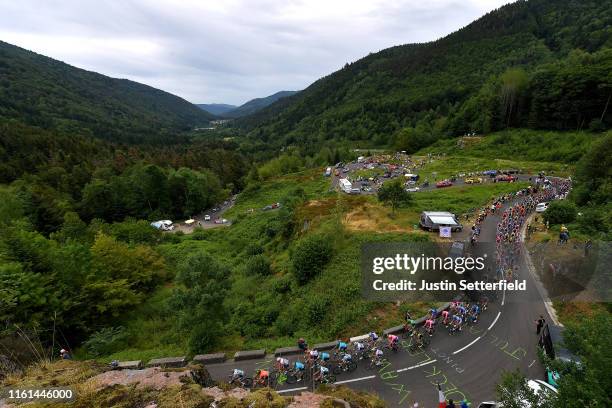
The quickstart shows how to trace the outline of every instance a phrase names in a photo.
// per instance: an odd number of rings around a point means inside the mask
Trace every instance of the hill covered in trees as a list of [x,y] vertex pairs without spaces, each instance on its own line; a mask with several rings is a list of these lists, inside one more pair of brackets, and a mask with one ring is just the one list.
[[233,110],[237,108],[237,106],[236,105],[224,104],[196,104],[196,107],[197,106],[203,110],[214,115],[222,115]]
[[489,13],[460,30],[434,42],[393,47],[367,56],[318,81],[293,97],[284,99],[257,113],[240,120],[239,125],[248,130],[254,145],[277,147],[288,145],[300,145],[303,153],[312,154],[324,143],[360,142],[364,145],[392,147],[415,151],[441,138],[460,135],[470,132],[485,133],[512,127],[564,130],[604,130],[612,126],[612,114],[609,108],[612,91],[612,3],[592,0],[528,0],[507,5]]
[[276,102],[281,99],[286,98],[293,95],[299,91],[280,91],[266,97],[258,98],[253,99],[241,105],[234,109],[224,113],[223,116],[234,118],[246,116],[255,113]]
[[0,41],[0,121],[13,119],[26,124],[42,128],[56,130],[64,133],[75,134],[122,142],[150,142],[162,140],[171,141],[180,133],[191,129],[195,126],[208,123],[212,116],[190,103],[172,94],[129,80],[112,78],[72,66]]

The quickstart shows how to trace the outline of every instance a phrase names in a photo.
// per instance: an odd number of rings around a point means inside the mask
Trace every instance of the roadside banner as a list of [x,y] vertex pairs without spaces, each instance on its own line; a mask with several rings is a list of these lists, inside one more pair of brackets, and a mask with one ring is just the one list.
[[440,227],[439,231],[440,237],[445,238],[451,238],[451,231],[452,231],[451,227]]

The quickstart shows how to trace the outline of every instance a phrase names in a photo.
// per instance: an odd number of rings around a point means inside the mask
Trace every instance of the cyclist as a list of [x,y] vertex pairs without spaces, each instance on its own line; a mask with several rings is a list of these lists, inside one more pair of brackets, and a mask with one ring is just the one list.
[[465,315],[467,311],[464,305],[462,304],[460,304],[457,308],[458,314],[461,314],[459,315],[463,316]]
[[320,356],[321,360],[321,361],[326,362],[330,360],[330,354],[326,352],[321,352]]
[[347,348],[348,348],[348,344],[346,342],[340,341],[338,343],[338,348],[340,352],[346,352]]
[[294,366],[294,368],[298,371],[304,371],[305,367],[305,366],[302,362],[298,361],[295,361]]
[[306,351],[308,348],[308,346],[306,342],[303,338],[300,338],[297,343],[298,346],[302,352],[306,352]]
[[476,303],[472,305],[471,309],[471,313],[472,319],[474,323],[477,323],[477,320],[480,313],[480,308],[478,304]]
[[448,325],[449,321],[449,311],[447,310],[443,310],[441,315],[442,315],[443,319],[443,323],[446,327]]
[[279,356],[276,360],[276,368],[280,371],[286,370],[288,369],[290,365],[290,361],[288,359],[280,357]]
[[417,331],[415,331],[413,335],[415,339],[415,345],[420,348],[422,348],[424,345],[424,338],[422,333]]
[[315,381],[320,381],[326,376],[329,374],[329,370],[328,368],[324,366],[320,366],[320,369],[315,373],[314,378]]
[[311,361],[317,361],[319,356],[319,352],[315,349],[308,351],[309,359]]
[[434,320],[430,319],[428,319],[427,321],[426,319],[424,326],[427,332],[430,336],[433,336],[434,328],[434,324],[435,324]]
[[454,315],[453,317],[453,321],[452,330],[455,331],[461,331],[461,328],[463,321],[462,317],[459,315]]
[[383,359],[382,358],[384,354],[384,353],[381,349],[377,348],[375,349],[374,358],[375,362],[379,363],[378,362]]
[[363,351],[366,347],[366,346],[363,342],[359,341],[355,341],[357,342],[354,342],[355,349],[358,351]]
[[399,341],[399,337],[393,334],[388,334],[387,336],[388,344],[391,349],[397,350],[398,345]]
[[242,380],[243,379],[245,374],[243,370],[239,369],[234,369],[232,375],[230,382],[231,383],[232,383],[238,379]]
[[437,318],[438,314],[438,312],[436,308],[432,308],[429,312],[430,318],[431,320],[435,320]]
[[373,342],[377,341],[379,337],[378,336],[374,331],[373,331],[369,333],[370,340]]
[[260,369],[256,371],[256,380],[259,384],[266,385],[269,381],[269,371],[261,369]]

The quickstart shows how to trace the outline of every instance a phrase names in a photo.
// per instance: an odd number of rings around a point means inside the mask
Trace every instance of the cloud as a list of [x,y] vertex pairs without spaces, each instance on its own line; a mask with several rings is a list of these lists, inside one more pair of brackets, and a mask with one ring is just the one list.
[[503,5],[508,0],[432,0],[425,2],[418,0],[317,0],[111,0],[103,2],[90,0],[42,0],[26,1],[0,0],[0,39],[79,67],[115,77],[132,79],[176,94],[194,103],[220,102],[237,104],[281,90],[303,89],[319,78],[340,68],[346,63],[393,45],[434,40],[460,28],[492,9]]

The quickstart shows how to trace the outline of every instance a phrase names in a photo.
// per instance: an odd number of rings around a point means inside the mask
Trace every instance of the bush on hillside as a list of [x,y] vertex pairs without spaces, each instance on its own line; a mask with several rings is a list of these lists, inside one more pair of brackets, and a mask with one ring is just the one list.
[[271,271],[270,262],[266,256],[262,254],[259,254],[252,256],[248,259],[246,267],[248,272],[252,274],[256,274],[264,276],[270,275]]
[[304,284],[320,273],[331,258],[332,254],[332,247],[328,236],[320,234],[308,236],[299,241],[294,250],[291,257],[294,273],[299,283]]
[[575,220],[577,214],[577,210],[576,205],[569,201],[565,200],[561,201],[552,202],[548,208],[543,215],[544,220],[552,225],[555,224],[560,224],[569,223]]

